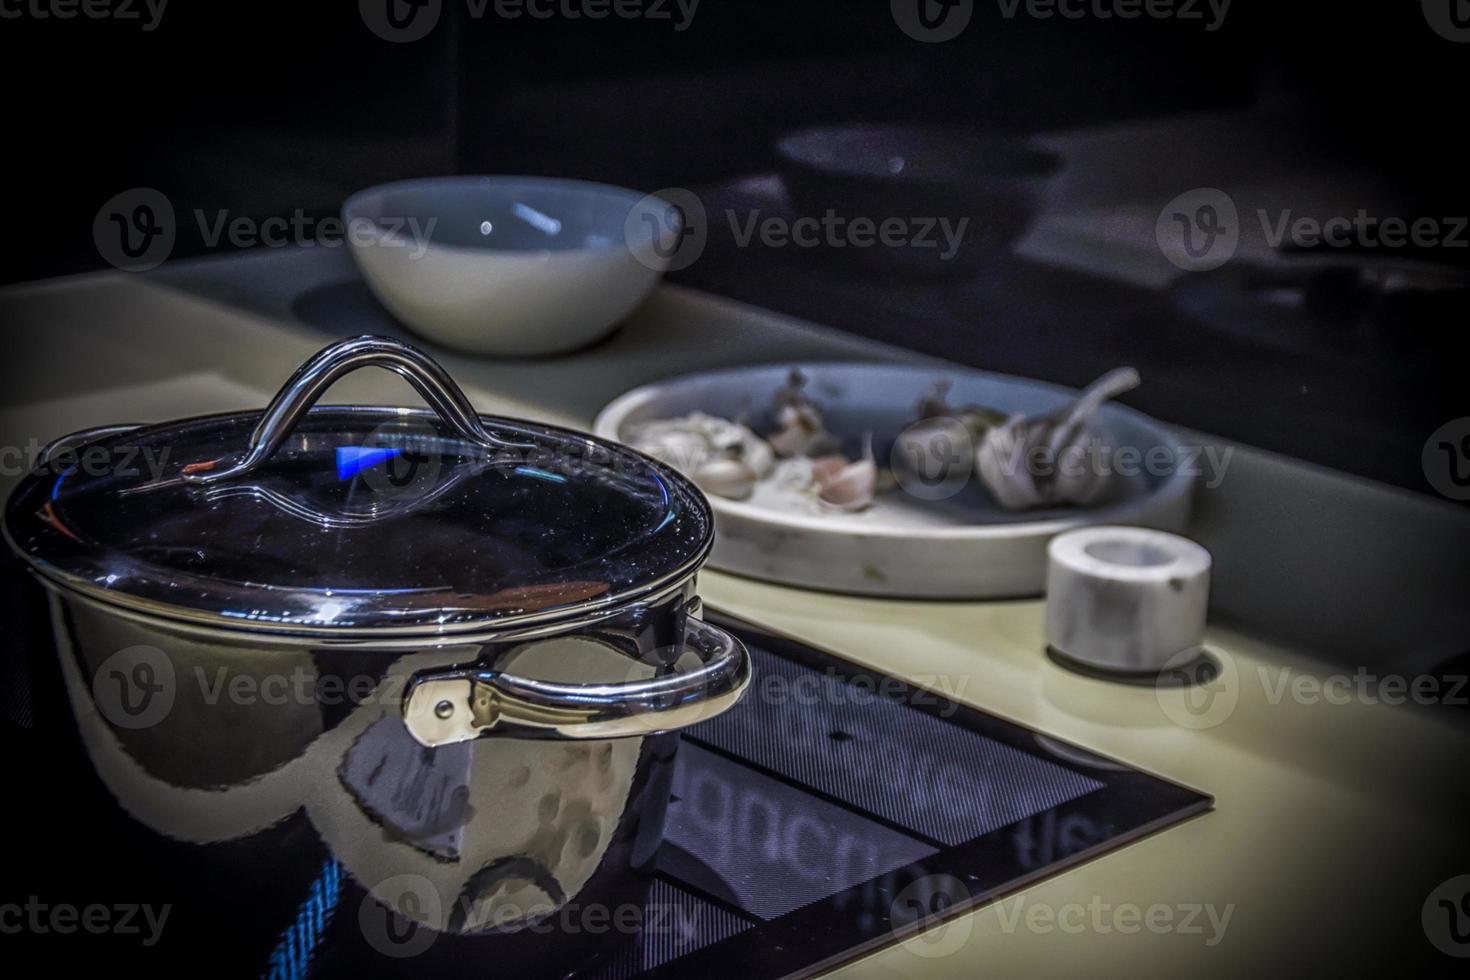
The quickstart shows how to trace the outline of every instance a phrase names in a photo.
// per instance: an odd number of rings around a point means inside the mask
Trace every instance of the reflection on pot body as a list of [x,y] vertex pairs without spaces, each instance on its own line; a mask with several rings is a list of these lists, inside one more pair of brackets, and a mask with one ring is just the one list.
[[[430,749],[414,741],[403,721],[401,698],[412,670],[476,663],[551,682],[620,683],[667,673],[666,652],[678,649],[670,633],[693,594],[692,585],[652,607],[632,609],[590,632],[524,643],[392,652],[319,652],[226,633],[208,641],[156,624],[124,619],[89,603],[47,590],[63,676],[86,751],[104,785],[129,814],[164,837],[198,846],[249,838],[302,812],[348,876],[395,914],[440,933],[516,934],[572,903],[637,901],[646,879],[658,848],[678,735],[575,742],[491,737]],[[124,650],[149,650],[151,690],[138,690],[138,676],[109,657]],[[167,700],[167,710],[145,727],[134,727],[125,713],[150,697]],[[432,901],[403,901],[404,880],[433,895]],[[291,854],[273,853],[263,859],[290,862]]]

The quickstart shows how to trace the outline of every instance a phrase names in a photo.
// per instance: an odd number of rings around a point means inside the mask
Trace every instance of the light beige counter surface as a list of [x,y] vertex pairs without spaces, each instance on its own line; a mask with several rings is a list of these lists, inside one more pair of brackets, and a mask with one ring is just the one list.
[[[1208,643],[1229,667],[1205,716],[1219,723],[1195,729],[1181,692],[1107,683],[1067,672],[1043,655],[1041,602],[939,603],[873,600],[805,592],[707,571],[701,585],[709,604],[889,672],[938,686],[979,707],[1214,795],[1216,810],[1085,864],[921,936],[843,967],[839,976],[990,977],[1067,976],[1134,977],[1239,976],[1253,971],[1372,972],[1378,953],[1394,945],[1435,954],[1421,927],[1421,908],[1432,887],[1470,867],[1454,863],[1463,853],[1463,817],[1448,805],[1470,757],[1470,731],[1441,711],[1291,695],[1291,681],[1336,672],[1302,654],[1232,629],[1212,627]],[[0,365],[0,445],[24,445],[94,423],[132,421],[238,407],[255,393],[259,402],[328,337],[318,326],[252,313],[137,277],[97,275],[0,291],[0,344],[25,354]],[[600,404],[625,387],[696,368],[741,362],[904,357],[891,349],[683,290],[666,288],[613,341],[556,361],[491,364],[451,355],[444,360],[482,410],[587,427]],[[381,372],[354,374],[333,390],[333,401],[412,402],[407,386]],[[1203,912],[1194,920],[1201,932],[1157,931],[1134,923],[1125,907],[1169,906],[1178,921],[1191,905],[1210,906],[1229,923],[1217,929]]]

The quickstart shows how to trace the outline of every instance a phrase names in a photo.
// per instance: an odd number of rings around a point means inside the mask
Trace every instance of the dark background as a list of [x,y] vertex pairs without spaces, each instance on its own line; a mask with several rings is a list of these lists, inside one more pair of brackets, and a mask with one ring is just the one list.
[[[1404,217],[1467,215],[1460,134],[1470,47],[1437,36],[1416,3],[1286,4],[1236,0],[1217,32],[1197,21],[1006,18],[993,0],[977,0],[972,25],[954,42],[920,44],[897,28],[887,0],[703,0],[685,32],[669,21],[471,18],[463,0],[446,0],[439,23],[423,41],[390,44],[368,30],[357,5],[173,0],[150,33],[138,21],[9,17],[0,20],[0,79],[7,94],[5,160],[9,227],[0,282],[100,269],[91,223],[108,197],[137,185],[161,189],[181,215],[198,208],[260,219],[276,215],[332,216],[349,192],[392,178],[443,173],[532,173],[596,179],[650,191],[680,185],[717,200],[732,181],[773,170],[772,142],[796,126],[845,121],[920,122],[1030,134],[1219,111],[1266,115],[1286,103],[1302,121],[1289,147],[1362,168],[1404,202]],[[1357,294],[1346,288],[1286,341],[1204,327],[1165,292],[1010,257],[963,282],[920,282],[751,250],[715,250],[675,280],[985,368],[1080,385],[1120,362],[1139,365],[1147,384],[1129,402],[1175,422],[1429,493],[1419,457],[1426,438],[1445,421],[1468,414],[1461,374],[1465,303],[1451,295],[1362,324]],[[191,221],[180,221],[175,257],[212,253]],[[1180,145],[1180,155],[1227,162],[1237,145]],[[1430,259],[1465,266],[1464,249],[1442,249]],[[1217,277],[1227,297],[1239,280]]]
[[[106,200],[133,187],[158,188],[181,216],[198,209],[249,218],[335,215],[347,194],[380,181],[440,173],[530,173],[600,180],[645,190],[691,187],[712,204],[729,198],[742,179],[772,173],[778,135],[809,124],[869,120],[1034,134],[1230,114],[1259,122],[1283,160],[1313,157],[1367,173],[1404,217],[1468,215],[1463,135],[1470,48],[1436,35],[1416,0],[1348,4],[1234,0],[1222,29],[1208,33],[1197,21],[1004,18],[995,0],[975,0],[975,20],[958,40],[924,45],[897,29],[887,0],[703,0],[687,32],[660,21],[474,20],[453,0],[429,37],[394,45],[370,32],[355,2],[172,0],[151,33],[134,21],[37,18],[11,0],[0,0],[0,83],[4,91],[2,284],[108,268],[93,243],[93,221]],[[1426,439],[1443,423],[1469,415],[1463,293],[1364,317],[1370,298],[1343,282],[1314,282],[1312,315],[1272,319],[1238,266],[1185,278],[1194,306],[1170,291],[1010,256],[963,280],[927,281],[815,261],[791,251],[715,248],[672,280],[990,370],[1079,385],[1122,363],[1139,366],[1146,383],[1126,401],[1163,419],[1428,494],[1421,456]],[[1214,171],[1248,154],[1233,138],[1187,138],[1113,166],[1142,171],[1188,160],[1176,193],[1210,183]],[[87,783],[13,809],[29,819],[5,830],[49,876],[56,847],[81,868],[68,824],[47,820]],[[1359,889],[1367,905],[1399,892],[1386,867],[1403,852],[1364,826],[1363,848],[1344,852],[1340,887]],[[1365,590],[1299,615],[1305,620],[1371,621],[1403,606]],[[25,643],[34,597],[0,587],[6,643],[50,661],[50,646]],[[20,736],[14,785],[40,786],[61,770]],[[243,864],[215,892],[249,900],[276,881]],[[1398,760],[1405,786],[1416,786],[1441,756],[1427,740],[1425,754]],[[180,221],[174,258],[215,255],[190,221]],[[1384,794],[1384,825],[1402,831],[1393,782],[1363,790]],[[1376,773],[1393,746],[1344,745]],[[1286,524],[1290,506],[1256,515],[1265,536]],[[1256,182],[1286,186],[1288,167],[1266,164]],[[174,900],[155,886],[139,895],[131,884],[118,900]],[[1395,902],[1381,902],[1397,927],[1416,925]],[[147,849],[110,848],[103,855],[137,863]],[[1297,618],[1298,589],[1283,588],[1279,604]],[[1463,248],[1425,258],[1464,268]],[[1393,928],[1381,940],[1384,960],[1400,955]],[[1285,550],[1275,582],[1301,573]],[[1392,572],[1412,592],[1420,565]],[[1444,678],[1463,672],[1463,655],[1437,668]],[[14,702],[14,658],[0,658]],[[1363,543],[1364,561],[1396,552]],[[24,368],[27,353],[7,347],[2,355]],[[1403,957],[1428,952],[1414,933]],[[1268,127],[1285,110],[1293,125]]]

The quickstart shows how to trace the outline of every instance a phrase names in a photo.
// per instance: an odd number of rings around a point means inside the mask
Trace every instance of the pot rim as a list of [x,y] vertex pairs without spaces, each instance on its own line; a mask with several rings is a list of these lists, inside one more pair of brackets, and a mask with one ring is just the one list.
[[505,629],[487,630],[482,622],[431,633],[409,629],[348,630],[325,627],[313,632],[299,629],[285,630],[278,628],[256,629],[235,623],[243,621],[180,617],[142,606],[126,605],[111,601],[106,590],[81,590],[50,576],[33,566],[30,570],[42,586],[66,599],[79,601],[99,611],[144,626],[191,637],[230,644],[248,640],[265,646],[349,649],[394,652],[522,642],[575,632],[611,619],[639,604],[654,604],[677,593],[697,580],[698,568],[664,582],[661,587],[622,602],[589,608],[593,603],[567,608],[561,618],[551,619],[541,614],[529,614],[523,624],[504,619]]

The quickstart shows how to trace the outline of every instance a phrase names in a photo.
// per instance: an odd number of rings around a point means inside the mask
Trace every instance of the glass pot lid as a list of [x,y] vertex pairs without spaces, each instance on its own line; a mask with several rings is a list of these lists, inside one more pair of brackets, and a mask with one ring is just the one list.
[[[251,630],[350,635],[464,633],[566,620],[653,594],[692,575],[708,554],[714,529],[708,505],[691,483],[671,469],[616,444],[554,427],[479,416],[442,368],[417,349],[388,338],[362,337],[328,347],[302,367],[262,414],[219,415],[137,428],[94,430],[56,443],[14,492],[5,510],[5,533],[13,548],[48,580],[105,602],[163,617]],[[431,411],[374,407],[310,407],[339,376],[367,364],[393,370],[409,381],[431,406]]]

